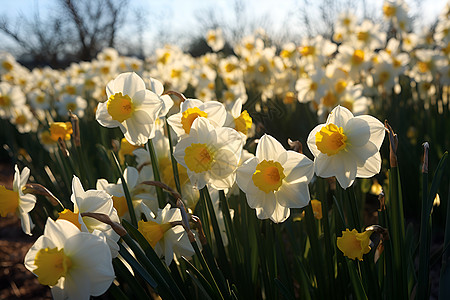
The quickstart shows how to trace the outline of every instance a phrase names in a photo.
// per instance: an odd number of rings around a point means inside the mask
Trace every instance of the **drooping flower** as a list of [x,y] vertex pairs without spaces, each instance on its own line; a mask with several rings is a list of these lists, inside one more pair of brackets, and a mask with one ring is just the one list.
[[237,171],[237,183],[242,191],[246,192],[247,202],[251,208],[255,208],[258,218],[263,219],[269,218],[275,222],[283,222],[290,216],[290,208],[301,208],[307,205],[310,200],[308,185],[313,176],[314,168],[313,162],[304,155],[293,151],[286,151],[282,145],[274,138],[268,135],[264,135],[260,140],[257,147],[255,156],[242,164]]
[[371,177],[379,172],[381,168],[381,157],[379,151],[384,138],[385,132],[384,125],[377,119],[369,115],[365,115],[354,117],[352,113],[347,109],[338,105],[329,115],[325,124],[321,124],[315,127],[309,134],[307,143],[310,150],[315,157],[315,171],[316,175],[325,178],[335,176],[341,186],[345,189],[352,185],[356,177],[365,178]]
[[50,285],[53,299],[88,299],[92,296],[99,296],[106,292],[115,277],[110,252],[104,236],[101,232],[97,231],[93,233],[81,232],[77,227],[67,220],[62,220],[54,221],[48,217],[43,236],[42,234],[38,239],[27,253],[25,257],[25,264],[26,268],[37,276],[40,283],[44,285]]
[[203,117],[209,120],[211,125],[215,127],[219,127],[223,126],[226,119],[226,111],[224,106],[219,102],[215,101],[205,102],[195,99],[186,99],[180,106],[180,112],[169,117],[167,121],[172,128],[174,130],[178,137],[181,137],[189,134],[192,126],[195,119],[199,117]]
[[337,238],[337,244],[338,248],[342,251],[344,255],[351,259],[358,258],[361,262],[363,259],[363,255],[368,253],[371,249],[370,244],[370,237],[373,231],[369,230],[362,233],[360,233],[354,228],[351,232],[347,227],[346,231],[342,231],[342,236]]
[[120,127],[126,138],[132,145],[141,145],[147,143],[148,139],[152,138],[154,123],[160,113],[163,106],[163,102],[158,95],[151,91],[146,89],[144,81],[135,73],[128,72],[121,74],[107,84],[106,91],[108,100],[98,104],[96,115],[96,119],[101,125],[109,128]]
[[201,189],[208,183],[218,190],[231,188],[235,180],[235,171],[239,163],[243,145],[243,136],[234,129],[225,127],[215,128],[206,118],[200,117],[195,119],[190,130],[189,136],[181,139],[176,146],[173,154],[176,160],[182,165],[187,168],[187,172],[192,184]]
[[11,213],[16,214],[21,220],[22,229],[26,234],[31,235],[31,231],[34,226],[29,213],[34,207],[36,202],[36,197],[31,194],[24,194],[25,185],[27,182],[31,171],[26,167],[20,172],[17,165],[15,167],[15,172],[13,182],[13,190],[6,189],[6,187],[0,184],[0,216],[5,217]]
[[194,250],[191,245],[187,236],[187,234],[183,227],[179,224],[172,223],[182,221],[181,213],[178,208],[170,208],[170,204],[168,204],[162,209],[158,209],[158,213],[156,219],[152,215],[146,214],[147,221],[142,220],[138,222],[138,229],[147,240],[151,246],[152,246],[159,257],[164,257],[166,265],[169,266],[173,259],[174,253],[180,256],[191,256],[194,254]]
[[114,222],[121,223],[116,210],[113,208],[113,201],[111,196],[103,190],[90,190],[84,191],[83,187],[78,177],[74,176],[72,182],[72,191],[71,200],[74,206],[73,212],[67,209],[60,213],[59,214],[59,219],[64,219],[70,221],[79,228],[82,232],[93,232],[94,230],[98,230],[104,233],[107,242],[110,248],[113,259],[118,255],[119,248],[117,243],[120,237],[111,227],[111,226],[90,217],[82,217],[81,213],[98,213],[106,215]]

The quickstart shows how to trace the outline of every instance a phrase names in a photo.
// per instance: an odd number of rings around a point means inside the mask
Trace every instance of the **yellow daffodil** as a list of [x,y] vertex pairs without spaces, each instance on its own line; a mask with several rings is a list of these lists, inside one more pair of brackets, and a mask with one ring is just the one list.
[[370,244],[370,237],[372,233],[370,230],[360,233],[355,229],[352,230],[346,229],[346,231],[342,231],[342,236],[337,238],[337,244],[338,248],[342,251],[344,255],[351,259],[355,259],[358,258],[361,262],[363,259],[363,255],[368,253],[371,249]]
[[43,236],[42,234],[38,239],[27,253],[25,257],[25,265],[27,269],[35,274],[39,282],[44,285],[50,285],[53,299],[90,299],[90,296],[99,296],[107,291],[115,277],[113,268],[111,255],[105,238],[101,232],[97,231],[93,233],[81,232],[77,227],[67,220],[62,220],[54,221],[48,217]]

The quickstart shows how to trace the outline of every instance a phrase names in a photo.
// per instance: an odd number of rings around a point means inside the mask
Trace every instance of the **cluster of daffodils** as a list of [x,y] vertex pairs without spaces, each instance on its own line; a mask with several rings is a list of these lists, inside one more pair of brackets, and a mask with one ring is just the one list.
[[[57,144],[57,138],[49,132],[50,124],[66,120],[69,111],[80,117],[92,117],[99,102],[106,97],[111,100],[108,108],[105,103],[97,113],[105,116],[106,109],[112,113],[109,118],[102,118],[104,126],[116,126],[129,133],[138,126],[137,117],[153,121],[168,108],[169,103],[163,104],[159,112],[155,109],[152,115],[142,115],[140,106],[153,105],[162,98],[162,86],[152,85],[152,78],[158,78],[164,82],[166,89],[182,92],[189,91],[193,97],[206,101],[217,100],[231,107],[238,98],[244,103],[248,98],[248,94],[259,95],[262,102],[275,101],[289,105],[296,101],[307,103],[323,120],[335,106],[342,105],[356,115],[365,114],[385,97],[401,93],[406,84],[413,88],[413,99],[425,101],[443,86],[446,90],[450,84],[449,62],[450,56],[449,4],[445,7],[432,30],[424,30],[419,34],[412,32],[412,23],[407,6],[403,0],[385,0],[383,6],[384,23],[376,24],[369,20],[358,21],[357,17],[348,11],[340,14],[334,25],[334,34],[330,40],[320,36],[303,39],[300,44],[287,43],[278,47],[271,45],[269,37],[260,30],[233,45],[233,55],[226,55],[220,51],[225,46],[225,34],[221,29],[209,30],[205,38],[212,51],[198,57],[193,57],[175,46],[169,45],[156,50],[155,54],[144,59],[120,56],[116,50],[109,48],[105,49],[91,62],[74,63],[64,71],[47,68],[29,70],[23,67],[8,53],[0,53],[0,118],[8,120],[20,133],[35,132],[40,136],[41,142],[51,148]],[[116,92],[123,83],[124,78],[118,78],[119,73],[132,71],[140,76],[154,94],[138,95],[126,94],[135,98],[132,105],[121,108],[121,104],[129,102],[128,98]],[[146,128],[146,136],[153,136],[152,128]],[[143,85],[139,85],[126,92],[133,93]],[[136,117],[126,120],[131,113]]]

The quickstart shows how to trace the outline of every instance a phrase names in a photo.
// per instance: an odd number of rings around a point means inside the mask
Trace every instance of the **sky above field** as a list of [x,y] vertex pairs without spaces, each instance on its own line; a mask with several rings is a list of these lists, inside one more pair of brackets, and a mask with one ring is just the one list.
[[[226,0],[131,0],[128,9],[128,20],[136,20],[136,22],[129,22],[127,30],[130,34],[135,30],[137,22],[135,12],[140,11],[142,15],[146,16],[144,26],[144,40],[148,42],[154,40],[163,27],[164,32],[175,33],[174,39],[191,34],[198,34],[201,27],[201,18],[211,11],[221,20],[230,23],[235,22],[234,1]],[[280,32],[287,24],[293,24],[291,30],[300,30],[300,11],[306,7],[304,3],[308,3],[307,12],[311,11],[311,15],[314,19],[314,3],[320,2],[309,0],[244,0],[246,20],[262,20],[269,23],[274,32]],[[5,16],[12,21],[20,15],[32,19],[37,12],[43,19],[55,9],[56,0],[0,0],[1,5],[0,16]],[[446,4],[447,0],[425,0],[419,1],[407,0],[412,15],[420,11],[420,24],[416,24],[419,28],[432,23]],[[366,11],[373,14],[375,11],[381,15],[383,0],[366,0]],[[0,33],[0,40],[6,40],[2,43],[11,44],[10,40]],[[364,1],[353,1],[358,4]],[[343,3],[352,1],[342,1]],[[420,2],[421,6],[416,5]]]

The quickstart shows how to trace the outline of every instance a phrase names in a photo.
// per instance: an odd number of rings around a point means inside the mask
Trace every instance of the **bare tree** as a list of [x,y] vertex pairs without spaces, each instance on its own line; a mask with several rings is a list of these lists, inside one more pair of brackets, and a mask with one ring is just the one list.
[[20,54],[25,54],[38,64],[48,64],[54,67],[60,67],[72,61],[91,60],[103,47],[114,47],[119,32],[125,21],[129,0],[56,0],[56,4],[60,5],[44,21],[37,12],[33,20],[29,21],[22,16],[18,16],[14,24],[5,16],[0,17],[0,31],[10,37],[20,49]]

